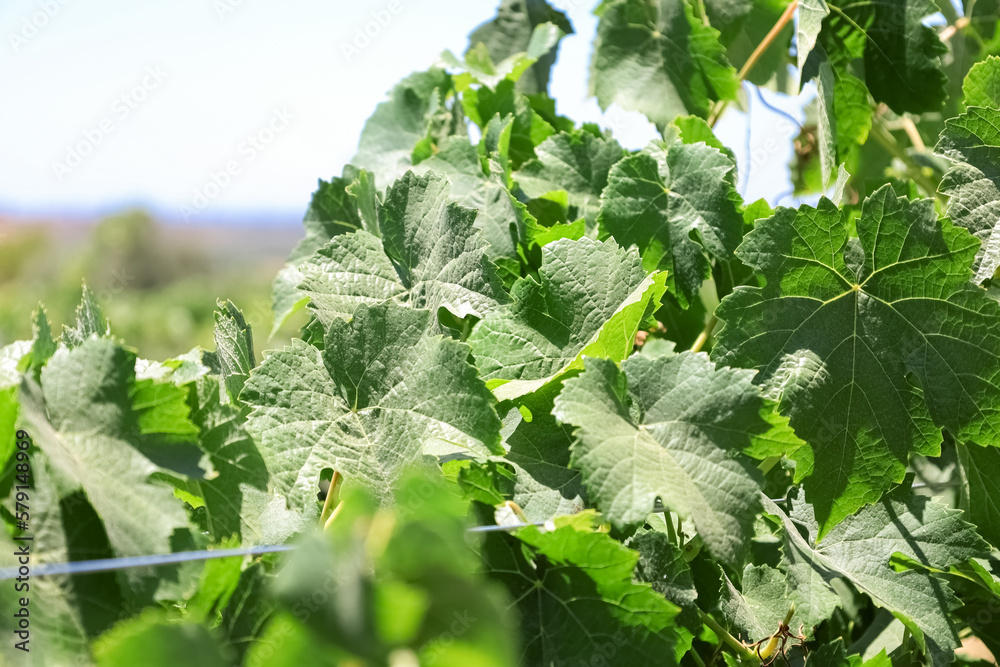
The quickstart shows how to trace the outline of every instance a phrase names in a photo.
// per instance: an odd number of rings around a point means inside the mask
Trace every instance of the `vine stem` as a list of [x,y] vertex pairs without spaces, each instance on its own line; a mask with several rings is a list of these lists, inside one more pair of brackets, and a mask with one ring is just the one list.
[[[798,5],[798,0],[793,0],[786,9],[769,32],[754,50],[741,68],[738,74],[739,79],[743,81],[784,28],[791,20]],[[714,127],[728,105],[729,100],[720,100],[714,106],[707,121],[710,127]]]
[[706,625],[725,643],[737,653],[741,660],[755,663],[759,662],[757,655],[734,637],[713,618],[702,610],[698,608],[699,618]]
[[699,352],[708,339],[718,322],[718,318],[714,315],[712,315],[707,322],[704,328],[692,345],[690,349],[691,352]]
[[325,525],[331,514],[338,500],[335,496],[339,496],[339,488],[342,477],[338,471],[334,471],[330,483],[321,513],[320,518],[321,525]]
[[958,31],[962,30],[970,24],[970,19],[966,16],[957,19],[953,24],[946,27],[939,35],[939,39],[944,42],[946,42]]

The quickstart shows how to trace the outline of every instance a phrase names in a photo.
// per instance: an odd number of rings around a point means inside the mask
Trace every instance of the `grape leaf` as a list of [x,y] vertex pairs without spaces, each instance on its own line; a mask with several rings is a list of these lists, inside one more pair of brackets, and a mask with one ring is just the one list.
[[938,454],[944,426],[959,439],[1000,446],[1000,397],[994,388],[1000,379],[1000,306],[967,280],[978,242],[965,231],[937,218],[931,201],[898,199],[888,184],[869,196],[855,222],[858,238],[849,238],[849,216],[824,197],[817,208],[778,209],[772,218],[758,221],[736,254],[765,277],[765,287],[740,287],[724,299],[716,314],[725,323],[712,354],[718,363],[758,369],[758,379],[780,403],[796,433],[809,444],[795,451],[796,479],[802,479],[824,534],[863,505],[874,502],[903,477],[910,453]]
[[848,655],[848,651],[845,646],[843,638],[838,637],[837,639],[821,646],[807,655],[805,663],[806,667],[891,667],[892,663],[884,648],[865,662],[859,654]]
[[636,571],[636,580],[648,583],[669,601],[681,607],[682,611],[677,618],[677,623],[695,633],[699,632],[703,624],[699,617],[697,603],[698,594],[692,571],[687,559],[688,553],[685,549],[677,546],[665,532],[666,520],[672,521],[672,517],[660,515],[652,515],[648,523],[656,529],[642,529],[627,543],[629,547],[638,551],[640,556]]
[[829,32],[830,39],[824,39],[827,53],[837,62],[850,58],[846,53],[835,55],[834,51],[853,51],[863,44],[865,82],[875,100],[887,104],[895,113],[939,111],[947,96],[947,78],[941,68],[941,57],[948,52],[934,28],[923,23],[925,18],[939,12],[933,0],[873,0],[865,3],[826,3],[832,10]]
[[625,531],[643,522],[659,497],[664,506],[691,520],[715,558],[738,569],[748,557],[754,518],[759,511],[758,492],[762,478],[750,459],[737,456],[741,449],[750,448],[757,439],[790,443],[796,438],[765,403],[748,370],[717,369],[704,354],[683,353],[678,355],[652,358],[636,354],[622,363],[620,372],[612,360],[586,359],[584,373],[567,381],[561,394],[556,398],[554,413],[558,420],[576,427],[571,466],[581,470],[588,496],[614,526]]
[[219,380],[214,377],[202,377],[191,383],[188,395],[191,419],[199,428],[199,446],[208,456],[215,474],[209,479],[193,479],[182,483],[182,488],[204,500],[204,524],[210,536],[218,542],[236,534],[246,546],[260,543],[263,537],[262,516],[272,495],[268,493],[268,475],[264,461],[253,440],[244,428],[240,411],[234,406],[223,401]]
[[523,204],[513,197],[505,183],[505,178],[496,162],[489,159],[490,168],[484,169],[479,152],[486,152],[485,141],[481,143],[479,150],[466,139],[452,136],[444,142],[440,151],[434,156],[424,161],[413,170],[420,175],[432,171],[446,175],[452,183],[451,196],[458,204],[478,211],[475,220],[475,226],[480,229],[487,244],[484,249],[487,256],[513,282],[520,274],[520,263],[518,259],[518,244],[528,238],[528,229],[535,225],[535,221]]
[[585,508],[584,491],[579,470],[569,468],[571,439],[570,428],[558,423],[552,414],[553,402],[562,386],[557,382],[553,382],[532,393],[518,399],[517,404],[505,403],[500,407],[510,406],[504,421],[504,444],[507,451],[504,459],[513,466],[516,476],[512,498],[521,508],[529,522],[544,522],[556,516],[574,514]]
[[[789,590],[787,578],[780,570],[768,566],[748,565],[743,570],[741,581],[742,590],[738,589],[725,574],[720,609],[731,631],[739,638],[750,644],[771,636],[785,619],[792,605],[796,604],[789,628],[796,633],[800,624],[812,628],[828,616],[808,620],[796,600],[796,589]],[[833,605],[828,609],[831,613],[839,600],[828,588],[824,591],[833,597]]]
[[388,503],[401,471],[425,453],[433,454],[466,451],[482,454],[499,451],[500,423],[494,409],[494,399],[467,361],[469,347],[457,341],[427,334],[430,311],[402,307],[390,302],[374,306],[359,305],[352,319],[327,329],[323,352],[300,340],[267,356],[244,387],[241,400],[254,407],[246,426],[256,439],[277,492],[284,494],[291,508],[305,515],[314,514],[320,473],[327,466],[363,484]]
[[552,124],[535,109],[531,98],[517,91],[513,81],[505,80],[498,84],[496,88],[481,87],[464,91],[462,95],[462,104],[467,116],[485,132],[488,125],[496,116],[505,119],[510,115],[512,122],[509,150],[509,158],[512,168],[518,168],[526,161],[535,157],[535,147],[557,131]]
[[516,662],[515,628],[506,615],[507,601],[501,586],[485,577],[474,551],[469,548],[466,524],[467,505],[444,486],[438,473],[427,476],[407,474],[398,491],[398,505],[394,508],[383,507],[360,489],[350,489],[344,499],[344,510],[326,532],[304,540],[277,577],[272,592],[282,607],[329,645],[350,653],[359,664],[392,665],[391,655],[410,654],[422,665],[473,665],[485,667],[512,667]]
[[875,0],[874,5],[874,20],[866,32],[870,43],[865,50],[865,69],[866,83],[876,101],[883,102],[896,112],[919,113],[938,110],[946,98],[947,78],[941,68],[941,58],[949,50],[940,40],[935,29],[923,23],[923,19],[939,11],[933,0]]
[[452,89],[451,77],[444,70],[433,68],[426,71],[412,74],[396,85],[390,93],[388,100],[379,104],[373,114],[366,122],[360,137],[358,152],[350,162],[356,166],[373,172],[378,183],[390,183],[398,179],[420,159],[423,143],[436,138],[438,134],[449,134],[450,127],[439,128],[440,120],[434,120],[441,115],[450,118],[450,112],[444,108],[445,98]]
[[[703,143],[686,144],[674,133],[664,141],[654,141],[642,153],[625,158],[611,168],[598,219],[601,238],[613,237],[623,247],[638,246],[646,271],[667,270],[667,288],[685,309],[696,296],[703,279],[709,275],[710,265],[705,252],[716,258],[730,258],[741,240],[743,224],[734,183],[736,166],[731,157]],[[696,231],[698,242],[691,239]]]
[[[296,289],[301,281],[300,264],[338,235],[361,229],[378,234],[376,212],[378,201],[373,189],[373,175],[369,172],[348,165],[343,168],[343,176],[333,178],[328,182],[320,180],[304,219],[305,235],[291,252],[286,265],[277,275],[272,286],[272,309],[274,313],[273,336],[285,321],[307,303],[308,299]],[[371,210],[366,216],[362,215],[361,208],[364,204]]]
[[254,352],[252,332],[241,311],[230,301],[223,302],[220,300],[214,313],[216,325],[214,335],[217,348],[216,354],[220,367],[220,375],[225,385],[231,401],[236,403],[240,392],[256,363]]
[[638,555],[603,533],[578,531],[572,526],[565,526],[551,532],[543,532],[534,527],[524,528],[515,537],[491,532],[483,543],[482,554],[491,575],[506,584],[521,616],[523,652],[521,662],[528,665],[557,665],[586,664],[595,656],[605,656],[616,664],[643,664],[676,665],[691,645],[691,635],[673,622],[680,609],[666,600],[647,584],[632,583]]
[[78,346],[91,337],[102,337],[110,335],[110,328],[95,294],[84,284],[82,290],[81,301],[76,310],[76,320],[74,328],[64,325],[60,343],[72,348]]
[[997,500],[1000,496],[1000,449],[992,447],[981,447],[972,443],[958,447],[968,485],[968,500],[966,510],[968,520],[977,526],[979,533],[993,545],[1000,544],[1000,508],[997,504]]
[[[788,515],[766,498],[762,499],[766,512],[780,519],[784,528],[783,554],[790,564],[789,575],[794,580],[804,576],[829,582],[840,576],[871,597],[876,605],[888,609],[909,628],[935,666],[951,664],[952,651],[960,645],[950,614],[960,603],[944,580],[924,569],[907,569],[897,573],[889,563],[896,553],[918,561],[925,567],[943,570],[988,553],[989,547],[962,518],[962,513],[948,508],[926,497],[911,494],[910,479],[898,487],[875,504],[866,507],[834,528],[818,544],[813,508],[793,497],[789,499],[791,507]],[[796,523],[809,531],[804,537]]]
[[17,387],[21,381],[22,370],[21,365],[23,360],[31,353],[32,341],[26,340],[20,340],[0,348],[0,387]]
[[190,667],[225,667],[233,664],[229,651],[220,644],[208,627],[189,621],[180,623],[166,620],[164,612],[152,609],[138,617],[122,623],[94,643],[98,667],[125,667],[141,664],[151,667],[170,667],[181,663]]
[[[469,36],[469,53],[479,44],[483,44],[494,62],[499,62],[513,55],[528,51],[535,29],[541,24],[552,23],[562,34],[573,34],[573,28],[565,14],[553,8],[544,0],[503,0],[495,17],[490,21],[476,28]],[[540,55],[525,76],[518,80],[518,87],[528,93],[546,92],[548,85],[551,69],[556,60],[557,48]]]
[[822,184],[828,184],[838,164],[847,161],[856,147],[865,143],[872,125],[874,109],[869,102],[867,89],[864,83],[850,73],[846,67],[832,64],[824,59],[820,62],[816,79],[818,111],[818,140],[821,163]]
[[60,348],[42,371],[40,392],[31,382],[22,386],[22,409],[36,443],[53,467],[62,496],[81,489],[102,520],[110,543],[116,554],[123,556],[170,553],[170,539],[175,530],[186,528],[188,523],[183,507],[167,486],[150,478],[162,469],[141,452],[142,440],[130,393],[134,384],[135,355],[107,339],[85,339],[74,349]]
[[977,63],[970,69],[963,82],[962,89],[966,106],[971,107],[976,106],[994,108],[1000,108],[1000,57],[992,55]]
[[451,201],[449,184],[444,176],[432,173],[421,176],[409,172],[388,188],[378,214],[381,239],[363,230],[336,237],[301,266],[302,290],[311,300],[310,304],[317,318],[326,326],[336,319],[349,318],[359,304],[373,304],[392,299],[435,312],[443,307],[460,319],[470,314],[482,318],[506,299],[496,268],[486,257],[486,243],[474,224],[476,212]]
[[635,335],[641,323],[654,312],[665,289],[663,273],[646,276],[637,252],[623,250],[612,243],[582,238],[578,240],[559,239],[543,247],[539,280],[529,277],[519,280],[510,291],[513,303],[495,311],[478,323],[469,338],[480,373],[501,400],[513,399],[536,390],[568,370],[581,367],[583,354],[622,360],[631,353]]
[[57,345],[53,339],[51,330],[44,307],[40,304],[32,316],[32,338],[29,367],[33,375],[37,380],[43,367],[56,351]]
[[[0,658],[7,664],[21,664],[42,667],[54,664],[71,664],[81,656],[89,657],[87,620],[94,622],[96,613],[86,620],[82,615],[89,604],[89,611],[104,609],[107,605],[122,602],[113,581],[102,589],[100,599],[92,599],[86,589],[78,588],[81,579],[65,575],[46,577],[31,577],[27,580],[19,583],[21,596],[13,593],[0,596],[0,613],[10,619],[20,609],[19,598],[26,594],[30,601],[27,654],[15,648],[14,644],[24,639],[14,634],[14,623],[10,628],[8,640],[0,643]],[[69,560],[72,550],[63,517],[59,494],[44,456],[38,456],[32,451],[31,472],[32,480],[30,521],[32,565],[65,562]],[[0,567],[19,567],[17,552],[24,548],[25,541],[16,542],[6,529],[0,532]],[[13,591],[16,582],[5,582]]]
[[974,279],[978,284],[991,278],[1000,266],[1000,170],[997,166],[997,156],[1000,150],[1000,108],[971,107],[958,117],[947,120],[935,149],[937,153],[954,161],[952,168],[948,171],[939,186],[940,191],[948,196],[948,215],[954,223],[966,229],[982,242],[973,265]]
[[[804,71],[806,62],[816,45],[823,25],[823,21],[829,13],[829,8],[824,0],[800,0],[798,7],[798,18],[796,30],[796,40],[797,62],[800,73]],[[802,76],[800,82],[800,89],[806,82],[806,77]]]
[[461,90],[472,83],[480,83],[495,89],[501,81],[508,80],[518,83],[524,74],[542,58],[554,63],[554,57],[546,57],[554,53],[559,42],[566,34],[561,28],[553,23],[547,22],[535,25],[523,50],[515,52],[497,61],[486,45],[481,42],[476,43],[468,49],[463,60],[446,50],[442,55],[442,61],[460,71],[455,78],[457,89]]
[[735,70],[725,58],[717,31],[695,17],[690,4],[679,0],[618,0],[600,5],[597,39],[594,46],[589,88],[603,110],[615,103],[627,110],[640,111],[661,128],[677,116],[693,114],[706,118],[713,101],[735,99],[740,86]]
[[537,159],[526,163],[515,175],[516,182],[528,197],[540,197],[551,191],[566,190],[570,204],[577,207],[578,215],[585,218],[589,227],[595,227],[601,194],[608,182],[608,174],[612,166],[625,156],[625,151],[611,136],[598,136],[586,130],[563,132],[548,138],[535,148]]

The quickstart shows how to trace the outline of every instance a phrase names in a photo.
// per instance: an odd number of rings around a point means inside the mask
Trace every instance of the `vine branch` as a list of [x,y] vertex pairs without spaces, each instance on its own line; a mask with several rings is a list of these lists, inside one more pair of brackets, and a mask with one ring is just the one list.
[[[792,1],[765,37],[757,46],[748,58],[738,73],[738,77],[743,82],[762,56],[772,44],[780,33],[791,20],[798,5],[798,0]],[[707,121],[710,127],[714,127],[728,105],[729,100],[721,100],[716,103],[711,111]]]
[[712,617],[701,609],[697,609],[701,621],[707,626],[726,644],[736,652],[740,659],[747,662],[758,663],[759,660],[755,653],[746,647],[743,643],[733,636]]
[[704,328],[692,345],[690,349],[691,352],[699,352],[707,341],[718,322],[718,318],[714,315],[712,315],[707,322]]

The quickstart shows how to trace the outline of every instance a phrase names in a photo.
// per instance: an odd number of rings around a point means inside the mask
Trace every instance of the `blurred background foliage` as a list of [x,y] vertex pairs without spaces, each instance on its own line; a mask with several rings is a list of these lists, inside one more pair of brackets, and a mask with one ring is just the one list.
[[[52,221],[38,224],[0,224],[0,346],[31,337],[30,313],[42,302],[56,330],[73,319],[83,280],[96,294],[117,336],[142,352],[143,357],[160,360],[177,356],[197,345],[214,350],[212,335],[217,295],[226,295],[242,309],[262,344],[271,327],[270,283],[300,235],[298,228],[253,228],[199,227],[161,224],[143,210],[127,210],[91,224]],[[265,347],[281,347],[303,322],[288,322]]]

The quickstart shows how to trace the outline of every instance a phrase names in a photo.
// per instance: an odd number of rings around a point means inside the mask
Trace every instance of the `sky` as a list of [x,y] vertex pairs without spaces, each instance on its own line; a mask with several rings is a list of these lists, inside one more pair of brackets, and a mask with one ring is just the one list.
[[[111,0],[4,0],[0,5],[0,86],[6,97],[0,108],[0,214],[24,217],[66,216],[91,217],[135,206],[145,207],[165,218],[181,219],[181,210],[199,200],[205,207],[191,221],[300,221],[319,178],[337,176],[355,153],[363,123],[395,83],[411,72],[436,64],[443,49],[464,53],[470,31],[493,16],[499,0],[324,0],[173,0],[169,3]],[[597,0],[551,0],[567,13],[577,32],[563,40],[550,85],[559,112],[579,122],[593,121],[611,129],[625,147],[639,149],[657,134],[643,116],[613,106],[604,114],[587,92],[587,72],[596,19],[590,14]],[[763,196],[773,203],[789,196],[787,166],[798,127],[762,104],[751,94],[749,144],[746,115],[733,105],[716,128],[721,139],[736,150],[740,161],[742,194],[750,201]],[[764,91],[767,101],[801,119],[804,100]]]

